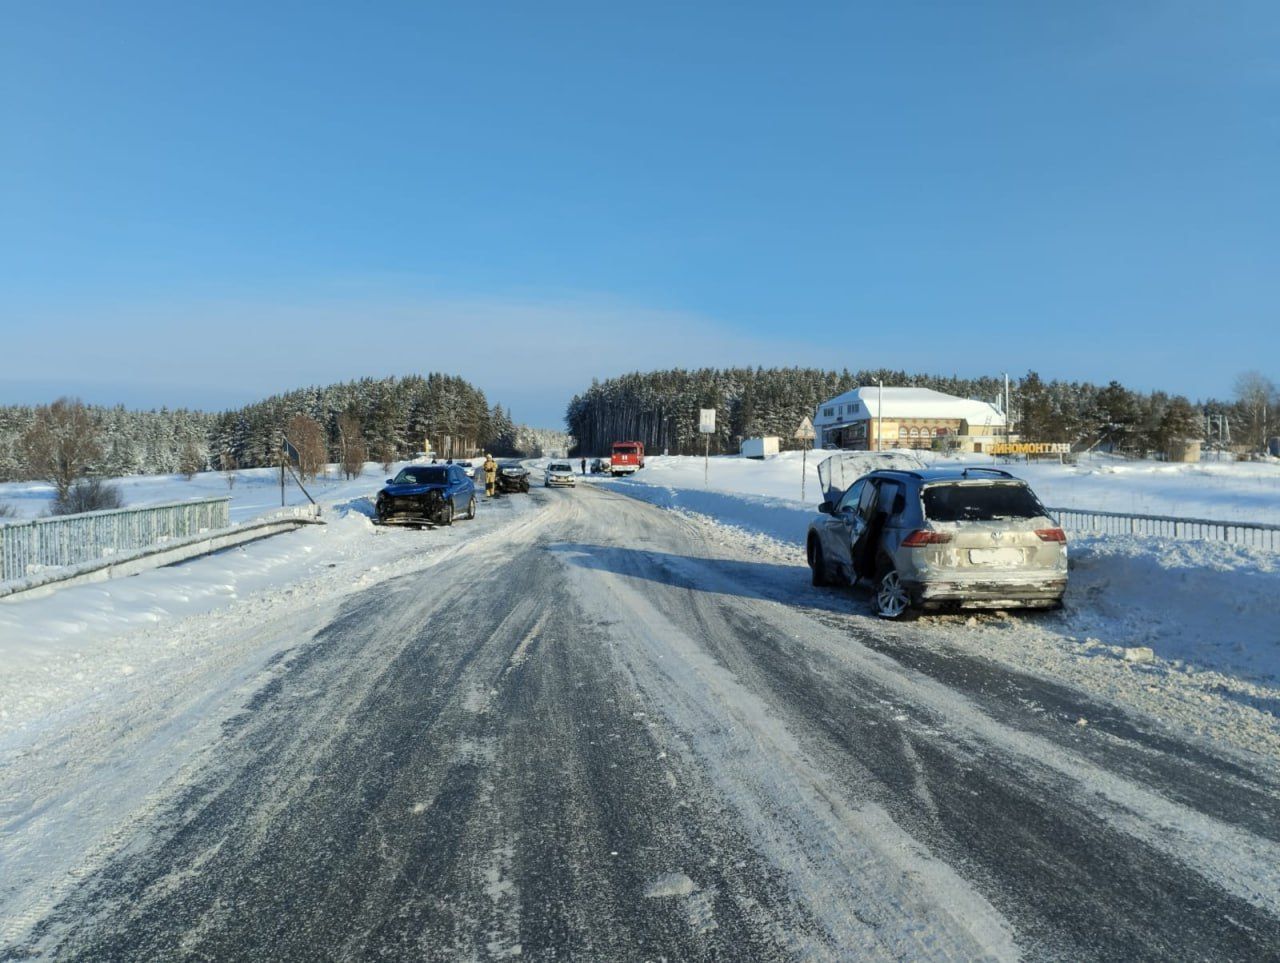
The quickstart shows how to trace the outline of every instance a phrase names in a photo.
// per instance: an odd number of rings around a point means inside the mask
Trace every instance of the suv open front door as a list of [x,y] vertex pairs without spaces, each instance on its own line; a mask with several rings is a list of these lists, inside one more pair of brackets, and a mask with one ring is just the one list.
[[820,523],[824,529],[823,550],[831,567],[845,580],[853,583],[858,577],[869,574],[874,567],[878,525],[874,525],[877,490],[870,480],[859,480],[841,494],[830,513],[830,519]]
[[883,525],[879,523],[879,487],[872,479],[862,486],[857,503],[852,509],[849,520],[850,536],[850,557],[855,578],[874,576],[879,535]]

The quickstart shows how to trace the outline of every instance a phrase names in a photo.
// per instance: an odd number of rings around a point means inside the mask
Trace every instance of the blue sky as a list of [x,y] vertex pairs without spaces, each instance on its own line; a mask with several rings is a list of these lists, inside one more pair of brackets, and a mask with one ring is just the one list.
[[302,384],[425,370],[457,371],[534,424],[558,424],[566,399],[596,376],[667,365],[806,364],[980,374],[1010,370],[1225,397],[1239,369],[1280,371],[1280,7],[1273,3],[533,4],[313,3],[9,3],[0,15],[0,403],[77,393],[93,401],[222,407]]

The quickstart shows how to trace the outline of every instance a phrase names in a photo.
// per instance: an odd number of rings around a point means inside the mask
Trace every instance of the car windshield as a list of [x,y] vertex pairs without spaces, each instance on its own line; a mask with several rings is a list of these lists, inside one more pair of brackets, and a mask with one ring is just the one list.
[[394,484],[445,484],[447,480],[447,470],[439,467],[404,468],[394,479]]
[[550,465],[549,471],[556,472],[567,472],[572,471],[567,463],[555,463]]
[[930,485],[924,488],[922,497],[926,517],[932,521],[947,522],[1000,520],[1041,517],[1045,515],[1045,510],[1029,487],[1020,483],[958,483]]

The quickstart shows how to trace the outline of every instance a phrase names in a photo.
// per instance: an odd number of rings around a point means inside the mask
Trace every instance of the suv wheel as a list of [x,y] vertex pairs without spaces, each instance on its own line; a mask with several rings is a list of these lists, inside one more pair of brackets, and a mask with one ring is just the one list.
[[811,581],[813,586],[824,587],[830,584],[826,571],[825,560],[822,552],[820,540],[816,537],[810,539],[808,545],[808,563],[811,569]]
[[912,607],[910,595],[897,570],[889,562],[883,562],[873,583],[872,601],[875,614],[881,618],[892,620],[910,620],[918,614]]

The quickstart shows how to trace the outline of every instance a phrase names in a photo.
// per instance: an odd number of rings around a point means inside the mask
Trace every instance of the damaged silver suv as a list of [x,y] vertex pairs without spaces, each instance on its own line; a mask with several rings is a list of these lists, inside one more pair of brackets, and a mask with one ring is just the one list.
[[858,478],[846,488],[838,483],[838,455],[819,467],[825,498],[807,533],[807,555],[814,585],[855,584],[861,579],[871,580],[875,614],[887,619],[907,619],[922,609],[960,608],[1059,607],[1067,585],[1067,536],[1025,482],[1002,470],[982,468],[877,470]]

